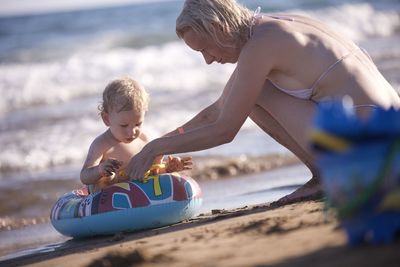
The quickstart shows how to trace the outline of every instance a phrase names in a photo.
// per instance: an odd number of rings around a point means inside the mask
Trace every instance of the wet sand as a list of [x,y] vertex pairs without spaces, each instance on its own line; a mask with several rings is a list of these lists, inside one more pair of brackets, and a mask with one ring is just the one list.
[[[214,209],[231,209],[245,206],[271,202],[289,193],[305,182],[310,176],[309,171],[302,165],[297,164],[264,172],[243,175],[235,177],[226,177],[223,179],[202,179],[198,180],[203,192],[203,204],[198,213],[207,213]],[[3,218],[4,226],[0,231],[0,261],[5,258],[16,257],[23,255],[39,253],[42,251],[55,246],[54,244],[67,241],[69,238],[61,235],[50,225],[48,215],[41,218],[15,218],[11,219]],[[37,207],[38,212],[43,212],[48,213],[55,200],[51,201],[47,200],[46,206]],[[62,185],[62,180],[54,186],[57,188]]]
[[[8,231],[42,223],[49,223],[49,213],[52,206],[61,195],[74,189],[83,187],[78,177],[79,169],[68,174],[57,174],[50,179],[40,178],[34,178],[32,182],[18,182],[5,186],[0,186],[0,231]],[[194,158],[194,163],[193,170],[187,173],[189,175],[199,182],[213,180],[219,180],[269,171],[279,168],[299,164],[299,160],[291,155],[278,155],[280,154],[254,157],[200,157]],[[64,176],[73,176],[67,179]]]
[[[332,212],[325,209],[322,201],[311,201],[278,207],[267,204],[249,206],[253,201],[270,202],[279,195],[296,188],[286,188],[280,184],[280,179],[289,185],[303,182],[310,176],[306,168],[299,165],[288,166],[297,162],[281,160],[266,172],[260,172],[262,168],[246,172],[246,165],[240,162],[251,162],[259,166],[266,160],[240,159],[226,160],[214,159],[215,166],[209,161],[206,169],[201,169],[201,164],[197,166],[193,173],[217,172],[220,179],[213,180],[211,175],[201,178],[197,177],[209,202],[198,216],[188,221],[167,227],[134,233],[119,234],[112,236],[75,240],[60,239],[58,243],[48,243],[44,246],[37,246],[32,250],[22,251],[7,258],[7,256],[0,259],[0,266],[184,266],[398,266],[400,241],[387,245],[373,246],[349,247],[344,233]],[[45,223],[48,217],[43,217],[43,221],[37,220],[23,223],[15,227],[22,231],[26,229],[26,234],[32,233],[32,227],[46,226],[40,230],[38,235],[52,229]],[[236,201],[235,206],[243,204],[243,208],[231,208],[223,202],[218,203],[213,196],[221,193],[218,188],[226,186],[229,182],[232,195],[224,193],[230,203]],[[262,184],[273,176],[277,180],[272,184]],[[244,187],[248,180],[254,181],[254,187]],[[3,226],[3,233],[13,233]],[[240,192],[235,192],[234,188],[240,188]],[[225,171],[232,168],[239,171]]]
[[281,207],[272,207],[268,205],[247,207],[233,210],[214,210],[210,213],[200,215],[192,220],[171,226],[143,232],[79,240],[74,240],[67,242],[62,246],[47,252],[18,258],[2,262],[0,266],[163,266],[398,266],[399,258],[400,241],[388,245],[372,246],[349,247],[346,242],[346,237],[334,216],[329,212],[324,212],[324,206],[322,202],[310,201]]

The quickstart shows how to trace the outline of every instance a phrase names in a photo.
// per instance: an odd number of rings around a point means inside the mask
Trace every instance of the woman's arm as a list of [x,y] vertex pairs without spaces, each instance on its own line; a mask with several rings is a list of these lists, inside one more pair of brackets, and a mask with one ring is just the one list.
[[[207,107],[201,111],[194,117],[183,125],[181,127],[186,132],[214,122],[218,119],[223,103],[229,89],[232,85],[234,78],[236,74],[236,70],[234,70],[225,87],[221,96],[212,104]],[[169,136],[173,135],[180,134],[177,128],[176,130],[173,131],[163,136]]]
[[[217,101],[205,108],[189,121],[184,124],[179,128],[184,128],[184,131],[188,131],[197,128],[210,123],[214,121],[218,118],[220,109],[219,108],[220,104],[218,99]],[[164,135],[165,137],[179,134],[178,128]]]
[[260,60],[260,56],[255,51],[262,53],[266,51],[258,49],[257,45],[254,47],[246,49],[242,52],[236,71],[231,77],[229,86],[226,87],[220,101],[221,106],[219,110],[218,117],[214,120],[208,123],[192,129],[185,129],[185,133],[177,136],[156,139],[149,143],[144,149],[151,155],[161,153],[167,154],[182,153],[206,149],[231,142],[251,112],[264,85],[266,79],[270,69],[270,61],[266,60]]
[[254,40],[248,43],[241,53],[236,70],[232,75],[230,81],[225,88],[222,96],[219,101],[220,105],[218,116],[215,120],[206,124],[190,129],[186,129],[183,134],[168,136],[156,139],[150,142],[134,157],[133,157],[128,165],[127,172],[130,178],[137,179],[141,179],[144,173],[150,166],[155,156],[162,154],[168,154],[181,153],[202,150],[220,145],[231,141],[237,133],[251,112],[264,85],[274,60],[274,53],[265,51],[265,42],[261,40]]

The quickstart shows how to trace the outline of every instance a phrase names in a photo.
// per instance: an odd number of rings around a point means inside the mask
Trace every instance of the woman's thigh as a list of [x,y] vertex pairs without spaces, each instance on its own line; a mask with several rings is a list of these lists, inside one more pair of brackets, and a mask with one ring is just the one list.
[[[312,128],[313,120],[317,106],[315,102],[308,100],[304,100],[293,97],[276,89],[274,86],[267,82],[265,88],[260,95],[258,100],[257,105],[266,111],[269,115],[273,117],[276,121],[294,141],[302,147],[302,148],[310,153],[309,139]],[[264,120],[268,120],[267,116]],[[262,118],[258,119],[262,121]]]

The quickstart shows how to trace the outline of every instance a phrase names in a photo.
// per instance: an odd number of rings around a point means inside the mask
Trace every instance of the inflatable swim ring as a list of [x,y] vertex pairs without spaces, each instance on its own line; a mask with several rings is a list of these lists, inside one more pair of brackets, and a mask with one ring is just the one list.
[[202,195],[200,187],[192,178],[175,173],[151,176],[144,182],[135,181],[119,183],[92,194],[89,194],[86,188],[75,190],[64,195],[53,206],[50,217],[53,227],[61,234],[72,237],[81,237],[112,234],[119,232],[127,232],[153,228],[169,225],[191,218],[200,208],[202,201]]

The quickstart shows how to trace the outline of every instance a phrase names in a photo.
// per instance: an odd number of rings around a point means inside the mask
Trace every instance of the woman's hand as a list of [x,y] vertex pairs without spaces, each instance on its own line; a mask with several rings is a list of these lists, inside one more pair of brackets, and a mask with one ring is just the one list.
[[139,153],[132,157],[126,168],[126,172],[127,178],[128,176],[130,180],[136,180],[143,181],[144,179],[144,174],[149,170],[152,165],[155,158],[155,156],[151,155],[146,148],[150,145],[148,143]]
[[168,157],[166,164],[166,172],[170,173],[171,172],[178,172],[180,171],[192,169],[193,162],[192,161],[192,157],[182,157],[184,158],[169,156]]

